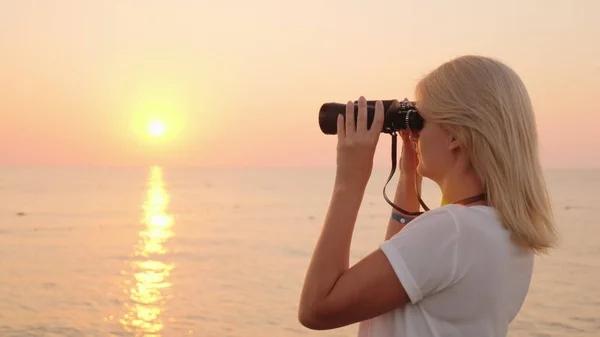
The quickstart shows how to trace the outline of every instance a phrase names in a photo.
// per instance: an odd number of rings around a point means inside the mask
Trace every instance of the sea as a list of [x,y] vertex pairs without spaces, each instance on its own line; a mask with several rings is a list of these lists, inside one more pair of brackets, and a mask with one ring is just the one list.
[[[155,337],[212,336],[256,337],[261,336],[356,336],[357,325],[326,331],[312,331],[301,326],[297,319],[297,308],[304,276],[329,203],[335,168],[171,168],[152,166],[140,168],[27,167],[0,167],[0,337],[139,336]],[[519,315],[510,325],[509,337],[600,336],[600,225],[598,220],[600,181],[600,170],[547,170],[545,173],[560,234],[560,245],[549,254],[537,258],[530,291]],[[383,197],[383,188],[389,173],[389,168],[375,168],[358,217],[352,247],[351,262],[355,263],[382,243],[391,209]],[[441,193],[431,181],[425,180],[422,197],[431,209],[440,205]],[[393,198],[395,183],[393,179],[386,191]]]

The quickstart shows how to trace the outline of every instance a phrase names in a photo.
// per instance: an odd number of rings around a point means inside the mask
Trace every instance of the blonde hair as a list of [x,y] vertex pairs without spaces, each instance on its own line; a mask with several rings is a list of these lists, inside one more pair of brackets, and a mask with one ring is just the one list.
[[483,184],[489,205],[496,209],[503,224],[509,231],[514,242],[525,249],[537,253],[542,253],[555,246],[557,236],[550,203],[538,152],[538,138],[533,107],[526,89],[518,75],[505,64],[487,57],[466,55],[444,63],[421,80],[416,87],[417,107],[424,118],[438,123],[455,137],[462,145],[470,159],[474,170]]

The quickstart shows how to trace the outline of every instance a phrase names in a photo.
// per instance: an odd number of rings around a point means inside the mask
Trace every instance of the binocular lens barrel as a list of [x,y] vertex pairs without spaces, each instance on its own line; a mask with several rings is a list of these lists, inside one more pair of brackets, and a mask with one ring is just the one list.
[[[419,130],[423,127],[424,121],[415,109],[403,109],[399,106],[395,109],[389,109],[393,102],[399,102],[396,100],[382,100],[385,113],[384,117],[384,121],[381,132],[393,131],[402,129]],[[338,103],[326,103],[321,106],[319,113],[319,125],[321,130],[324,134],[331,135],[337,134],[337,117],[340,113],[345,118],[346,104]],[[367,101],[367,127],[370,128],[374,120],[376,100]],[[356,124],[358,116],[358,101],[354,101],[354,119]]]

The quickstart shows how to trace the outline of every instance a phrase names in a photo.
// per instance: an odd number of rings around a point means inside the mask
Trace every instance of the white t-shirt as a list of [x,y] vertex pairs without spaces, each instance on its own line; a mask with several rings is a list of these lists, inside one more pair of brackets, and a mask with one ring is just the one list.
[[466,206],[450,204],[429,211],[412,221],[401,231],[380,246],[387,257],[410,298],[408,305],[360,323],[358,337],[421,337],[425,336],[440,337],[495,337],[506,336],[509,323],[515,318],[523,303],[529,288],[534,261],[532,253],[524,252],[511,242],[508,231],[499,222],[494,208],[486,206]]

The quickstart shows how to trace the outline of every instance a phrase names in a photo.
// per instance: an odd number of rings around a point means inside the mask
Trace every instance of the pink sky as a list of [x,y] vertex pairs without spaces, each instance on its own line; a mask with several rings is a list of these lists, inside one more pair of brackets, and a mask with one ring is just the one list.
[[[596,20],[600,9],[599,1],[518,1],[487,2],[462,0],[448,1],[334,1],[330,0],[284,1],[267,0],[245,1],[36,1],[23,0],[0,2],[0,165],[145,165],[154,163],[169,166],[310,166],[335,165],[335,136],[321,135],[317,119],[318,109],[324,101],[344,101],[364,95],[369,99],[413,98],[413,88],[419,78],[439,64],[461,54],[480,54],[497,57],[516,69],[529,89],[537,112],[543,163],[546,167],[600,167],[600,23]],[[163,118],[167,130],[164,139],[153,139],[142,132],[152,117]],[[389,136],[383,134],[376,158],[376,166],[389,166]]]

